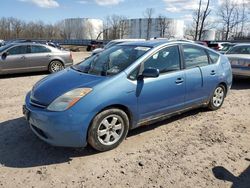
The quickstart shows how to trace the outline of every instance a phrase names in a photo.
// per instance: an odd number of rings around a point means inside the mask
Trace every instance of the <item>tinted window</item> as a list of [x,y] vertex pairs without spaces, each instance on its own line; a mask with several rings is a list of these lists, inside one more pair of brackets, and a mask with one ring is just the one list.
[[216,53],[213,52],[209,50],[207,51],[209,55],[211,61],[209,62],[213,63],[216,63],[218,60],[220,56]]
[[8,50],[9,55],[12,55],[25,54],[27,53],[27,46],[25,45],[21,46],[17,46],[12,48]]
[[171,46],[173,47],[168,47],[163,49],[156,53],[147,60],[144,64],[144,68],[152,68],[159,69],[160,73],[163,73],[173,71],[180,70],[180,61],[179,50],[177,46]]
[[233,48],[229,51],[228,52],[227,54],[250,54],[250,46],[237,46]]
[[51,52],[51,50],[43,46],[37,46],[33,45],[35,46],[31,46],[31,53],[44,53]]
[[184,58],[186,66],[186,68],[191,68],[199,66],[205,66],[209,64],[208,57],[204,49],[196,47],[185,45],[183,47],[184,54]]

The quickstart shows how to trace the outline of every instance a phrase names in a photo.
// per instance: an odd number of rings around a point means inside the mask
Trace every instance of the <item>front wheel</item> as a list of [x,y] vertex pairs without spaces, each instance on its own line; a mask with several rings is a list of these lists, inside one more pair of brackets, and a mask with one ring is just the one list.
[[88,132],[88,143],[95,149],[99,151],[105,151],[110,150],[118,146],[125,138],[128,132],[129,128],[129,120],[127,114],[123,111],[122,110],[113,108],[114,109],[108,109],[98,114],[93,120]]
[[64,69],[64,67],[62,63],[63,62],[57,61],[59,60],[55,60],[51,62],[49,66],[49,71],[50,73],[54,73]]
[[211,110],[215,110],[219,109],[222,105],[224,101],[226,95],[226,91],[224,86],[222,85],[220,85],[216,87],[212,96],[209,102],[208,107]]

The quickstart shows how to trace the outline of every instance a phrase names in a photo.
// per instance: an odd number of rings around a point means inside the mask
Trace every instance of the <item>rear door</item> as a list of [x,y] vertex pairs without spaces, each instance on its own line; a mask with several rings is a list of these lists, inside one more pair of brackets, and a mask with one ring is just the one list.
[[213,68],[214,67],[209,67],[209,59],[207,54],[205,50],[202,48],[194,45],[188,44],[189,45],[184,45],[182,46],[183,50],[183,57],[185,64],[185,69],[186,91],[185,102],[187,106],[189,106],[199,104],[203,102],[207,99],[208,92],[206,88],[208,83],[207,82],[207,77],[213,77],[217,74]]
[[215,87],[218,83],[218,74],[219,76],[218,68],[219,64],[217,62],[219,57],[216,53],[208,55],[210,54],[206,49],[193,45],[189,44],[187,45],[183,45],[183,57],[185,64],[185,68],[186,90],[185,103],[189,106],[196,105],[204,102],[208,100]]
[[33,71],[40,70],[48,70],[48,66],[51,60],[51,50],[48,48],[42,45],[36,45],[34,44],[29,46],[29,50],[30,52],[28,56],[27,54],[27,60],[30,67]]
[[5,52],[8,53],[7,57],[4,59],[2,59],[0,67],[1,67],[3,73],[14,73],[25,72],[29,70],[29,65],[27,61],[26,62],[26,57],[28,52],[27,49],[27,45],[19,45],[12,47]]

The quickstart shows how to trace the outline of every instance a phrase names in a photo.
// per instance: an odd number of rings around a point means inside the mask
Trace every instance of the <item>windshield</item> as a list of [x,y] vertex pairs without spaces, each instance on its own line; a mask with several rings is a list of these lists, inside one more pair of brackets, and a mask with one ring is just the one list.
[[234,45],[232,43],[231,45],[227,45],[223,46],[223,48],[219,51],[224,51],[225,52],[231,49]]
[[1,47],[0,48],[0,52],[2,52],[9,48],[13,46],[15,44],[8,44],[6,45],[5,45]]
[[134,62],[140,57],[150,50],[150,48],[149,47],[121,45],[117,45],[102,52],[90,57],[82,62],[76,65],[72,66],[73,69],[82,72],[90,74],[102,76],[115,75],[119,73],[124,70]]

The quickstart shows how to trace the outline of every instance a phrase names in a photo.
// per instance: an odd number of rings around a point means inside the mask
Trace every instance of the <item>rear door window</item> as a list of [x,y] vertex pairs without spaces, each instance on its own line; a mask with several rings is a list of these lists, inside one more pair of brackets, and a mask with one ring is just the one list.
[[51,50],[43,46],[33,45],[32,44],[30,51],[31,49],[31,53],[46,53],[51,52]]
[[220,56],[216,53],[209,50],[207,50],[208,56],[209,54],[210,62],[210,63],[214,64],[215,62],[216,64]]
[[207,54],[203,48],[195,47],[197,46],[187,45],[183,45],[183,51],[184,59],[186,67],[187,68],[191,68],[205,66],[209,64],[209,62]]

